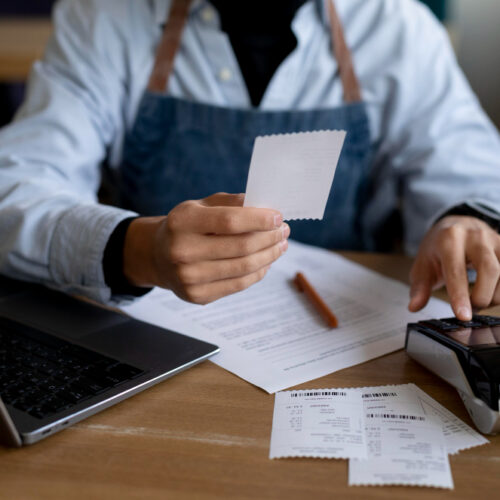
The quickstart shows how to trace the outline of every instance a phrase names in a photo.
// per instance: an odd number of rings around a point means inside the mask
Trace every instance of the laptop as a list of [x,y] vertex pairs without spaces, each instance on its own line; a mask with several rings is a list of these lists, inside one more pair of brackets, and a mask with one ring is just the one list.
[[60,293],[37,286],[0,278],[0,443],[9,446],[20,446],[34,443],[154,385],[216,354],[220,349],[215,345],[133,319],[127,316]]

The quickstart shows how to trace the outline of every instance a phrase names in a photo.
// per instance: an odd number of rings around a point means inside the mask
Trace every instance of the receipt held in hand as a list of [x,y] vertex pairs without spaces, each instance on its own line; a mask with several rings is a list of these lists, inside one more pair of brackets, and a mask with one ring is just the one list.
[[345,131],[324,130],[322,131],[260,136],[256,138],[248,176],[244,206],[271,208],[281,212],[285,220],[302,219],[322,219],[346,135]]

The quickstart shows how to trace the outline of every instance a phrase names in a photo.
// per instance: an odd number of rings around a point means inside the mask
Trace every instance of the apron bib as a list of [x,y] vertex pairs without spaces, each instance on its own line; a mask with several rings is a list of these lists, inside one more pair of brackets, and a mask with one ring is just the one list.
[[217,192],[244,193],[255,136],[262,135],[333,129],[347,130],[347,136],[335,175],[323,221],[290,221],[291,238],[303,242],[334,249],[370,249],[369,239],[362,230],[361,222],[369,169],[372,157],[369,123],[365,105],[362,101],[358,81],[354,72],[350,53],[345,43],[341,24],[332,1],[327,0],[334,52],[337,59],[344,92],[344,105],[335,108],[300,111],[260,111],[253,109],[234,109],[198,103],[165,95],[166,89],[189,10],[189,0],[174,0],[161,42],[158,48],[154,67],[147,90],[142,98],[134,126],[126,136],[119,181],[121,205],[144,215],[163,215],[185,200],[203,198]]

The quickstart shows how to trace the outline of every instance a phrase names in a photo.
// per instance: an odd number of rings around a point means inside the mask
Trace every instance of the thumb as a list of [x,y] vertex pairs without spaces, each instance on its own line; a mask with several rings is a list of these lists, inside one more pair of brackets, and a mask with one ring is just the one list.
[[408,308],[411,312],[416,312],[422,309],[427,303],[431,295],[433,285],[433,281],[432,273],[427,266],[415,263],[410,275],[410,280],[411,284],[410,291],[410,300]]

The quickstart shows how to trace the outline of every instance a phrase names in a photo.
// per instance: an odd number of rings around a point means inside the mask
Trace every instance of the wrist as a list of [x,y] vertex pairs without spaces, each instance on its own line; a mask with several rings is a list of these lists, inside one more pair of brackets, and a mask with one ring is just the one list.
[[463,204],[457,205],[453,207],[444,213],[437,219],[436,223],[445,218],[452,216],[460,216],[473,217],[484,222],[497,232],[500,232],[500,215],[490,208],[477,203],[474,204],[464,203]]
[[151,287],[156,286],[157,276],[155,265],[155,244],[159,228],[165,217],[161,216],[159,217],[143,217],[135,219],[129,226],[126,232],[123,251],[123,273],[127,280],[133,285],[139,287]]

